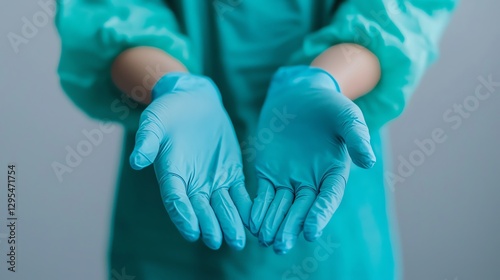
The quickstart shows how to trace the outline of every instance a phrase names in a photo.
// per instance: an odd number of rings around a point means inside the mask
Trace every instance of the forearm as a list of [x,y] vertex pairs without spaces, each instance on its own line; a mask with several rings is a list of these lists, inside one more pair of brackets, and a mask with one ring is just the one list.
[[359,45],[348,43],[343,43],[331,47],[314,59],[311,65],[325,70],[331,74],[338,82],[343,94],[352,100],[356,99],[370,92],[376,85],[380,79],[381,72],[378,58],[371,52],[367,49]]
[[[116,57],[112,65],[111,73],[113,81],[117,87],[129,97],[138,102],[148,105],[151,101],[151,90],[158,80],[164,75],[169,72],[187,72],[186,67],[180,62],[160,49],[148,47],[136,47],[124,51]],[[144,93],[144,88],[147,91]],[[142,90],[137,90],[139,88]]]

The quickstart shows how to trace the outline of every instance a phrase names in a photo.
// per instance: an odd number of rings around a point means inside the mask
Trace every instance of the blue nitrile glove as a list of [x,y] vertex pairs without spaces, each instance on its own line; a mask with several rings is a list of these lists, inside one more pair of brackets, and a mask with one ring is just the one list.
[[231,122],[223,106],[220,94],[216,86],[209,78],[185,73],[171,73],[162,77],[152,89],[152,102],[141,115],[140,126],[137,132],[135,147],[130,157],[130,164],[135,169],[141,169],[153,163],[165,207],[171,219],[185,239],[192,241],[198,240],[201,231],[203,242],[212,249],[218,249],[221,245],[223,236],[230,247],[237,249],[243,249],[246,240],[242,218],[246,225],[250,215],[251,201],[244,185],[240,148]]
[[250,229],[253,234],[258,235],[260,243],[265,246],[274,244],[275,253],[284,254],[292,248],[303,229],[305,240],[312,241],[318,238],[341,202],[349,172],[351,159],[357,165],[364,168],[371,168],[376,160],[370,144],[370,136],[361,111],[353,102],[340,93],[339,86],[333,77],[322,69],[308,66],[294,66],[280,68],[273,78],[260,116],[257,133],[262,146],[256,157],[256,168],[258,179],[258,192],[251,212]]

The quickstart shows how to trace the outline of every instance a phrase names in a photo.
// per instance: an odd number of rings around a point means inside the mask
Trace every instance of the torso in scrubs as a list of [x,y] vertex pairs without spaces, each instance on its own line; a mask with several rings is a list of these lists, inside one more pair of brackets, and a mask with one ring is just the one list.
[[[436,56],[438,39],[456,1],[420,1],[402,2],[399,13],[394,12],[394,0],[363,1],[359,0],[335,1],[279,0],[275,1],[253,0],[178,1],[142,0],[76,0],[59,2],[56,24],[61,35],[62,51],[59,72],[63,88],[76,105],[94,118],[118,121],[125,127],[121,172],[114,208],[110,255],[110,279],[120,279],[123,272],[138,279],[355,279],[398,279],[400,274],[397,253],[397,242],[392,221],[390,190],[384,186],[384,168],[381,127],[400,113],[423,73]],[[378,161],[371,170],[363,170],[353,164],[342,203],[320,239],[312,244],[300,238],[294,249],[285,256],[276,255],[271,248],[261,248],[256,239],[247,232],[247,245],[243,251],[234,251],[225,246],[217,251],[210,250],[202,242],[190,243],[184,240],[170,220],[164,208],[153,168],[137,171],[132,170],[126,160],[133,149],[135,132],[142,106],[126,101],[111,81],[109,69],[114,57],[127,48],[139,46],[153,46],[164,50],[186,65],[191,72],[210,76],[219,88],[241,144],[256,133],[257,121],[271,77],[278,68],[285,65],[308,64],[327,47],[344,42],[358,43],[370,49],[381,60],[382,80],[372,92],[356,101],[362,110],[370,128],[373,145]],[[255,195],[256,185],[253,167],[244,157],[248,155],[243,151],[247,187],[250,194]]]

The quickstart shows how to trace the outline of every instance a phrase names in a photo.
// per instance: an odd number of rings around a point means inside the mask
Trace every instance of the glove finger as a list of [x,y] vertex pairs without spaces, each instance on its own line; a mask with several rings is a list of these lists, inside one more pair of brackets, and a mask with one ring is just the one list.
[[291,189],[285,188],[281,188],[277,190],[276,195],[274,199],[270,205],[265,218],[262,224],[261,228],[259,232],[259,240],[260,244],[267,247],[273,243],[277,232],[282,222],[289,210],[293,202],[293,194]]
[[306,240],[313,241],[320,237],[323,230],[331,219],[341,202],[345,188],[346,182],[345,177],[339,174],[333,174],[335,175],[330,175],[322,182],[319,193],[304,222],[304,236]]
[[201,230],[202,239],[205,244],[210,248],[214,250],[219,249],[222,243],[222,234],[219,223],[211,206],[207,196],[202,194],[195,194],[189,199],[194,209],[194,211],[198,219]]
[[176,175],[169,174],[159,180],[162,199],[165,207],[172,221],[178,229],[182,236],[187,240],[191,242],[198,240],[200,233],[200,231],[197,217],[189,199],[186,193],[186,185],[183,179],[182,179]]
[[227,189],[222,188],[217,190],[212,194],[211,201],[211,205],[217,217],[226,241],[229,246],[235,249],[240,250],[244,248],[246,240],[245,232],[243,224],[236,208],[227,190]]
[[249,225],[251,233],[255,236],[257,236],[268,209],[275,196],[275,191],[274,187],[268,179],[258,178],[258,188],[257,195],[252,206],[251,211]]
[[317,192],[313,189],[308,187],[306,188],[300,188],[290,209],[290,210],[283,221],[274,240],[274,251],[278,254],[285,254],[294,246],[299,235],[303,228],[306,217],[316,198]]
[[340,133],[345,142],[351,158],[356,165],[363,168],[371,168],[377,161],[370,143],[370,136],[369,131],[362,114],[358,107],[356,107],[349,110],[349,112],[344,116],[346,120],[341,127]]
[[158,153],[160,146],[162,136],[163,138],[163,133],[161,129],[154,120],[145,116],[136,134],[135,144],[134,149],[130,156],[130,164],[133,169],[138,170],[148,166],[153,163]]
[[246,228],[250,228],[249,227],[250,212],[252,207],[252,202],[245,186],[244,181],[237,183],[229,189],[229,193],[238,211],[243,223]]

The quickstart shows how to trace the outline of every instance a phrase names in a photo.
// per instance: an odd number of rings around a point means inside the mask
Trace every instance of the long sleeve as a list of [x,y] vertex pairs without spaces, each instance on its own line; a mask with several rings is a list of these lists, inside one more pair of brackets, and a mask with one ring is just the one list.
[[[339,5],[338,9],[333,15],[329,24],[306,37],[300,50],[291,57],[290,64],[307,64],[329,47],[341,43],[354,43],[364,46],[375,54],[380,61],[382,74],[380,82],[371,92],[355,101],[362,110],[370,129],[377,129],[401,114],[410,96],[415,89],[427,68],[437,58],[439,47],[439,40],[452,12],[456,5],[457,0],[415,0],[411,1],[395,0],[378,0],[374,1],[354,0],[347,0]],[[347,53],[345,55],[356,55]]]
[[183,35],[174,15],[164,2],[160,0],[141,1],[137,0],[73,0],[69,1],[58,1],[57,13],[55,21],[61,38],[61,55],[58,71],[62,87],[73,102],[90,116],[94,118],[122,122],[126,128],[132,129],[136,128],[141,110],[141,106],[125,98],[123,94],[115,87],[111,79],[110,67],[115,57],[127,48],[142,46],[156,47],[163,50],[181,62],[192,72],[197,73],[200,67],[187,37]]

